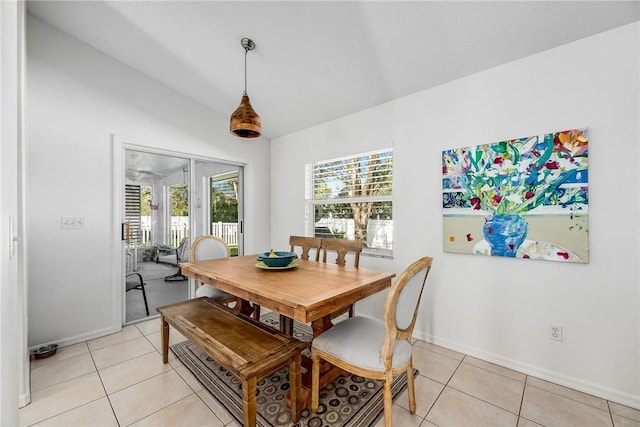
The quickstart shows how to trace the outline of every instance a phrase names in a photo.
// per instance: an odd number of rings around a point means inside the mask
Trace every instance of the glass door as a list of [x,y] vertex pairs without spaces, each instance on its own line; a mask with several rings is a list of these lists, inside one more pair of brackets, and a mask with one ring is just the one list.
[[125,263],[124,274],[125,290],[124,317],[125,323],[134,322],[157,314],[155,307],[185,300],[189,295],[188,279],[181,274],[178,263],[187,259],[189,244],[189,158],[129,149],[125,149]]
[[178,263],[188,261],[191,242],[200,235],[213,234],[227,242],[233,255],[243,254],[242,229],[242,166],[218,161],[191,158],[176,154],[130,147],[125,147],[124,152],[125,173],[123,225],[125,260],[124,272],[125,294],[123,306],[124,324],[140,321],[157,314],[155,307],[185,300],[195,294],[195,284],[182,275]]
[[210,234],[218,237],[225,241],[229,247],[232,256],[243,254],[242,213],[242,166],[211,161],[197,160],[194,163],[195,178],[194,183],[195,208],[192,212],[196,223],[194,229],[198,235]]

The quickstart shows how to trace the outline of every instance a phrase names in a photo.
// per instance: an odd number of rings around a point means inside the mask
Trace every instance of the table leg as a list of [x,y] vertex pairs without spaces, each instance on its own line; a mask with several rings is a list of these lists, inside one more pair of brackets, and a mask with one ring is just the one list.
[[298,352],[290,364],[290,399],[291,413],[293,422],[297,423],[300,418],[300,412],[302,408],[302,397],[301,366],[302,354]]
[[237,301],[238,306],[237,307],[238,311],[239,311],[243,314],[249,316],[251,316],[252,312],[253,312],[254,308],[250,302],[246,300],[238,298]]
[[333,326],[330,316],[325,316],[321,318],[313,321],[311,325],[313,330],[313,337],[315,338],[316,337]]
[[164,316],[161,316],[161,328],[162,350],[162,359],[165,364],[168,362],[169,334],[169,325],[165,320]]

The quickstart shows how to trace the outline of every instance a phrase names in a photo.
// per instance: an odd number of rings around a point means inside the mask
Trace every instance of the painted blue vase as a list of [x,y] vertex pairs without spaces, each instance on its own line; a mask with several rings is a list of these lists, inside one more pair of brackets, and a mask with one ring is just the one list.
[[525,219],[518,215],[492,215],[487,218],[483,228],[483,233],[486,240],[491,245],[491,255],[496,256],[515,257],[518,249],[525,239],[528,231],[528,225]]

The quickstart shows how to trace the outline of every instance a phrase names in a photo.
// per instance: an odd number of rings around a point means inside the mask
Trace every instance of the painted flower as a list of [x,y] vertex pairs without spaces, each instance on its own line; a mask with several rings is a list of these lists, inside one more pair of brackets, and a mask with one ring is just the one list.
[[471,147],[443,151],[443,174],[449,189],[463,191],[467,207],[501,215],[520,214],[542,205],[554,205],[565,206],[576,203],[587,202],[586,186],[579,183],[586,182],[587,159],[588,147],[588,128],[571,130],[545,135],[541,138],[536,136]]

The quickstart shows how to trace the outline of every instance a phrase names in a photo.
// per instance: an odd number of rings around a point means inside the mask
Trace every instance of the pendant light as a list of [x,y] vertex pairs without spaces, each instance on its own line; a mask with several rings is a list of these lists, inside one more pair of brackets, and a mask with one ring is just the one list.
[[259,116],[252,107],[247,92],[247,68],[246,61],[247,53],[255,48],[255,44],[251,39],[243,38],[241,44],[245,50],[245,72],[244,91],[240,105],[232,114],[230,120],[230,130],[233,135],[243,138],[255,138],[261,136],[261,120]]

